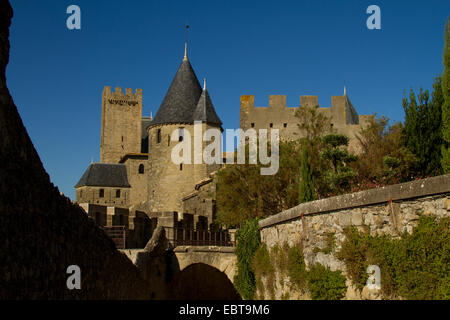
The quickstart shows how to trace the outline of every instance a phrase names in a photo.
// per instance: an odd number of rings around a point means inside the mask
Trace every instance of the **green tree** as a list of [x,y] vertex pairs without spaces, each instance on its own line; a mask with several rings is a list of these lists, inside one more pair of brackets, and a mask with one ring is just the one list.
[[354,187],[356,191],[375,187],[379,185],[393,184],[408,181],[410,178],[412,169],[415,165],[416,159],[412,153],[402,144],[402,137],[403,123],[397,122],[388,127],[389,119],[384,116],[371,119],[368,125],[361,129],[356,136],[360,147],[360,153],[357,161],[351,164],[357,173],[357,179],[358,183]]
[[298,119],[298,126],[302,135],[302,139],[299,139],[302,149],[305,148],[308,150],[308,162],[312,170],[313,182],[314,180],[315,197],[319,198],[327,196],[330,190],[328,183],[324,178],[324,174],[329,168],[329,163],[320,156],[324,147],[322,137],[326,134],[333,132],[331,124],[331,119],[318,110],[318,106],[306,106],[302,106],[295,114]]
[[404,145],[417,157],[417,163],[414,169],[417,176],[434,175],[441,174],[441,157],[442,135],[441,125],[442,121],[442,106],[443,100],[441,78],[437,77],[434,82],[433,87],[432,98],[430,101],[430,95],[428,90],[420,90],[417,97],[411,88],[409,99],[403,98],[403,106],[405,113],[405,124],[403,132],[403,139]]
[[353,169],[348,165],[352,162],[356,161],[358,158],[354,155],[349,153],[346,147],[348,146],[349,140],[347,136],[340,134],[327,134],[322,139],[324,148],[320,156],[331,164],[332,170],[326,170],[324,177],[330,188],[331,193],[341,193],[349,190],[351,181],[356,175]]
[[246,220],[258,217],[264,217],[281,212],[298,204],[298,184],[300,173],[300,146],[298,142],[293,141],[291,142],[280,142],[279,149],[279,171],[274,175],[261,175],[260,170],[262,164],[248,164],[248,151],[246,154],[246,164],[235,164],[227,166],[218,171],[216,175],[217,181],[216,204],[217,213],[216,222],[228,226],[238,226]]
[[301,172],[299,190],[299,203],[301,203],[315,200],[314,183],[312,170],[310,165],[308,161],[308,149],[303,147],[302,153],[301,168]]
[[441,163],[444,173],[450,173],[450,152],[449,148],[450,144],[450,49],[449,45],[450,39],[450,24],[448,20],[445,27],[445,39],[443,59],[444,69],[442,79],[442,91],[443,95],[442,114],[442,127],[443,143],[441,149],[442,158]]

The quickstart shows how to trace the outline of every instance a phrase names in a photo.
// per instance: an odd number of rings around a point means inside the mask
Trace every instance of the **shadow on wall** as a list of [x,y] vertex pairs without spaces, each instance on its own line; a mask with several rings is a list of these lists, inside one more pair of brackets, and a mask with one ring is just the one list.
[[[87,217],[83,209],[75,205],[52,184],[29,137],[6,85],[5,71],[9,58],[9,28],[13,12],[9,2],[2,0],[0,4],[0,239],[0,299],[150,299],[149,286],[126,256],[117,250],[111,239]],[[81,269],[81,289],[68,290],[67,283],[68,277],[67,270],[73,264]]]
[[177,274],[169,285],[169,294],[171,299],[178,300],[241,300],[240,296],[226,274],[211,266],[201,263],[196,263],[186,268]]

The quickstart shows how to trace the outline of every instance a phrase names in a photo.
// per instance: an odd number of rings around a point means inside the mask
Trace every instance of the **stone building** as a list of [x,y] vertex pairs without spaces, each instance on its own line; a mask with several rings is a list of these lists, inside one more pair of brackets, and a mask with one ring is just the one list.
[[347,135],[350,139],[349,146],[352,151],[358,151],[357,142],[354,135],[359,132],[361,128],[367,125],[373,115],[358,115],[344,89],[344,94],[341,96],[333,96],[331,99],[331,108],[319,107],[317,96],[300,96],[300,107],[286,107],[286,96],[282,95],[269,95],[269,107],[255,107],[254,95],[242,95],[240,101],[240,127],[244,130],[252,128],[256,130],[265,129],[269,131],[272,129],[279,129],[280,140],[293,140],[301,138],[302,134],[298,127],[299,119],[295,115],[298,109],[307,106],[318,107],[318,110],[326,116],[330,118],[332,129],[338,133]]
[[[167,226],[190,226],[203,228],[213,221],[206,218],[212,219],[211,209],[191,212],[183,212],[183,198],[194,191],[198,182],[210,178],[211,174],[220,168],[220,164],[175,164],[171,159],[172,149],[188,135],[194,138],[194,122],[201,127],[203,133],[210,128],[216,128],[222,131],[222,122],[216,113],[205,83],[202,88],[187,56],[187,46],[183,59],[155,117],[143,117],[142,112],[142,89],[126,89],[124,94],[119,86],[113,93],[107,85],[102,92],[102,104],[100,158],[100,163],[92,163],[76,185],[76,202],[86,210],[89,216],[102,226],[124,225],[134,234],[151,233],[158,223]],[[202,140],[202,148],[206,148],[206,142]],[[135,243],[140,241],[135,237]]]
[[130,186],[128,179],[127,171],[125,165],[121,164],[97,163],[92,163],[88,168],[75,187],[77,200],[78,203],[89,203],[99,205],[122,207],[128,207],[130,203]]

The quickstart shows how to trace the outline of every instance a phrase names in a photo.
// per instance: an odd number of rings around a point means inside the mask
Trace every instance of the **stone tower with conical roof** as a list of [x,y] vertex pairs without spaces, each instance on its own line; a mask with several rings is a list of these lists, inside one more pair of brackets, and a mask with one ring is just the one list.
[[[218,169],[219,164],[206,164],[202,159],[201,163],[194,163],[194,139],[200,138],[197,130],[201,127],[203,134],[209,128],[216,128],[222,131],[222,123],[216,113],[206,87],[202,88],[187,56],[187,49],[185,55],[156,115],[147,130],[149,143],[148,196],[148,205],[149,213],[173,211],[182,212],[182,198],[194,189],[197,182],[208,177],[210,173]],[[173,163],[172,158],[172,149],[180,143],[187,142],[190,135],[191,163]],[[202,150],[206,147],[206,143],[201,138]]]

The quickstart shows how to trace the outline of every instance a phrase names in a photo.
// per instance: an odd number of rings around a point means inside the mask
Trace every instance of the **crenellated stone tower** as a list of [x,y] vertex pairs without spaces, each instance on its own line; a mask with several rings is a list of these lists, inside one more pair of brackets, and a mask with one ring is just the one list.
[[133,154],[141,152],[142,127],[142,89],[137,89],[133,95],[132,89],[127,88],[124,94],[121,88],[117,87],[115,92],[111,92],[111,87],[105,86],[102,95],[101,139],[100,150],[100,162],[105,163],[118,163],[125,154]]

